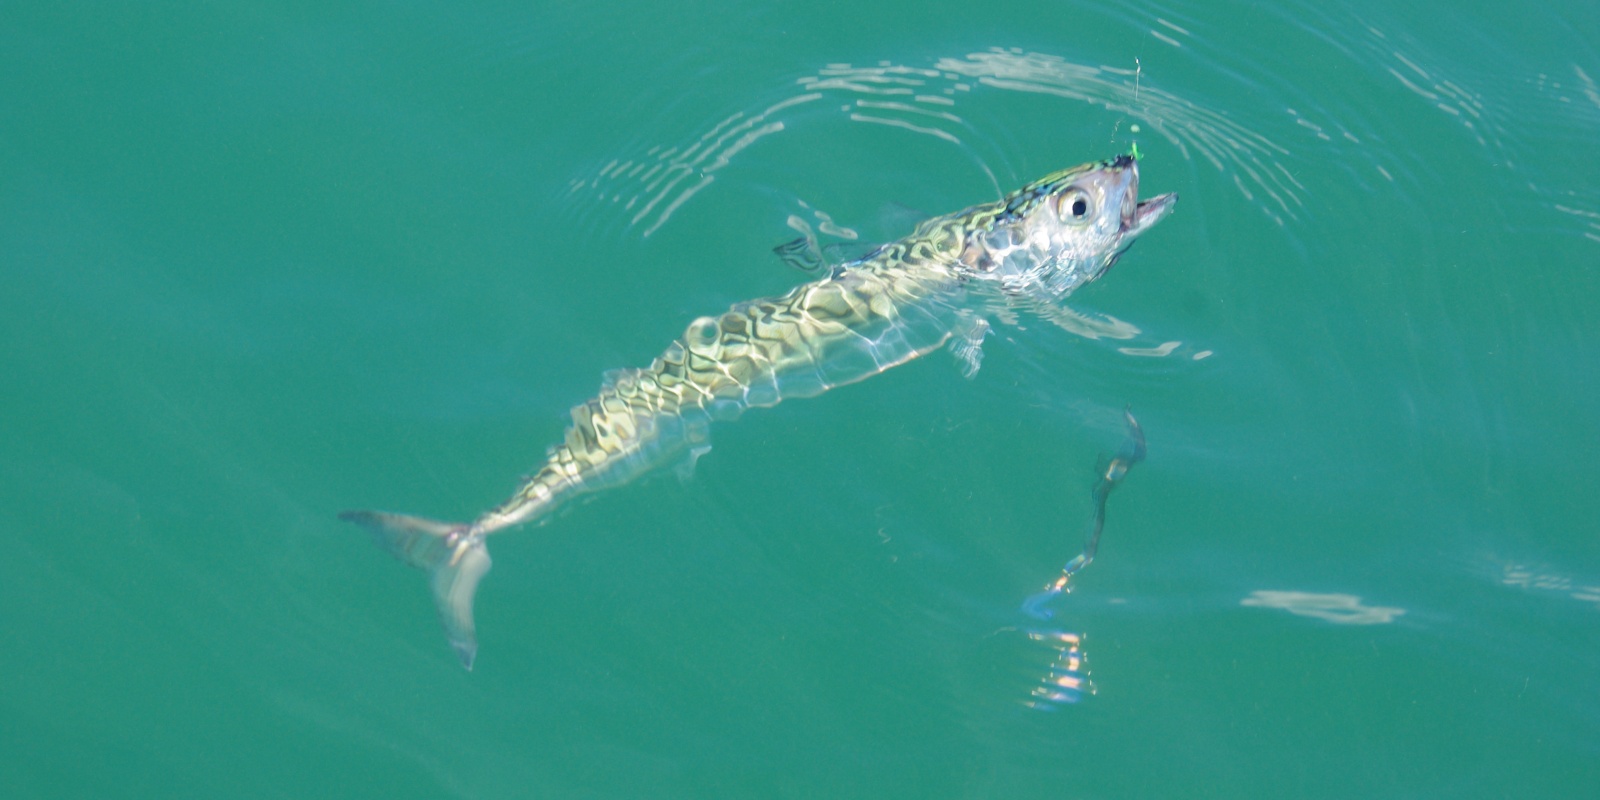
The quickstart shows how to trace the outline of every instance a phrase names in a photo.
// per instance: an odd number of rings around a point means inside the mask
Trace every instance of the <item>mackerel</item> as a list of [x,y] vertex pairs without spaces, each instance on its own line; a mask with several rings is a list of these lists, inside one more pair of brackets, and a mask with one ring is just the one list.
[[968,378],[977,372],[990,320],[1016,320],[1019,311],[1061,322],[1061,301],[1077,288],[1103,275],[1139,235],[1169,213],[1177,195],[1165,194],[1139,201],[1137,158],[1126,155],[1053,173],[998,200],[921,222],[911,234],[779,296],[736,303],[721,315],[699,317],[647,367],[609,372],[597,395],[572,409],[564,440],[551,447],[542,465],[509,498],[469,523],[450,523],[377,511],[346,511],[341,518],[361,525],[398,558],[428,572],[437,609],[452,648],[465,668],[472,669],[478,649],[473,612],[474,592],[492,564],[486,547],[489,535],[541,518],[580,495],[617,486],[664,464],[690,465],[709,448],[709,425],[791,398],[809,397],[862,380],[948,345]]

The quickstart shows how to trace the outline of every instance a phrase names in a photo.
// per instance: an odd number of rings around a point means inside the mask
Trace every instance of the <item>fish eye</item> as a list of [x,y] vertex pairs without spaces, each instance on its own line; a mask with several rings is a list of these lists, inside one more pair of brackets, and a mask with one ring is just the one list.
[[1062,221],[1072,223],[1081,223],[1087,221],[1093,209],[1092,200],[1088,194],[1080,189],[1071,189],[1060,196],[1058,200],[1058,214]]

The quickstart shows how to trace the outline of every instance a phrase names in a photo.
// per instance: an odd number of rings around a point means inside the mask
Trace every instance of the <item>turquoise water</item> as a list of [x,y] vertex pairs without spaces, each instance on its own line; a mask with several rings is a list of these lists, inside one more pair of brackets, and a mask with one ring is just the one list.
[[[1589,797],[1600,778],[1600,539],[1597,534],[1600,251],[1600,14],[1590,2],[1530,5],[1322,3],[693,5],[359,4],[243,8],[181,4],[10,7],[0,31],[0,527],[8,545],[0,566],[0,789],[7,797],[170,796],[663,797]],[[354,506],[464,520],[507,495],[609,368],[645,364],[694,317],[807,280],[769,252],[803,228],[862,243],[901,236],[916,217],[985,201],[1054,169],[1123,152],[1138,142],[1145,192],[1179,191],[1178,209],[1070,307],[1132,338],[1090,338],[1047,325],[1000,326],[973,381],[940,353],[858,385],[722,425],[691,481],[667,475],[605,494],[540,527],[500,536],[477,606],[482,649],[474,672],[459,668],[434,620],[423,580],[334,517]],[[1150,455],[1113,494],[1099,556],[1042,622],[1020,608],[1080,548],[1097,461],[1122,443],[1125,405],[1145,426]],[[1079,634],[1093,693],[1041,700],[1038,692]]]

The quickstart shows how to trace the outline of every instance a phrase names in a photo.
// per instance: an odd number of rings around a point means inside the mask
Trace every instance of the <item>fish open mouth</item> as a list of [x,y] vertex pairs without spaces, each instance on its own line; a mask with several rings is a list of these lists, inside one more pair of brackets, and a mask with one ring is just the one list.
[[1105,163],[1106,167],[1121,174],[1123,178],[1122,190],[1123,196],[1121,208],[1121,237],[1124,247],[1146,230],[1156,224],[1170,212],[1177,199],[1176,193],[1167,193],[1138,201],[1139,173],[1137,157],[1131,154],[1123,154]]
[[1176,193],[1165,193],[1137,203],[1133,214],[1123,222],[1123,236],[1125,240],[1135,237],[1158,222],[1170,212],[1178,197]]

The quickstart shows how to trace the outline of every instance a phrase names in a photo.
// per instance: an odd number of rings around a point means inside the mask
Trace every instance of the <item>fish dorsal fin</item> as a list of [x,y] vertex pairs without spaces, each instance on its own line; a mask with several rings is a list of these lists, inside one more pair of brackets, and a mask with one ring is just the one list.
[[[773,250],[783,262],[809,275],[817,275],[830,271],[835,273],[858,266],[882,250],[886,244],[869,240],[863,241],[855,229],[837,224],[829,214],[812,208],[803,201],[799,204],[811,214],[817,224],[800,215],[791,214],[786,221],[788,226],[802,235],[777,246]],[[890,203],[881,208],[879,214],[880,229],[893,237],[915,229],[929,216],[904,204]]]
[[774,253],[787,265],[809,275],[820,273],[826,265],[819,246],[814,238],[803,236],[773,247]]
[[828,270],[848,269],[861,263],[882,248],[880,244],[865,242],[835,242],[824,245],[813,237],[803,236],[774,247],[774,251],[785,264],[809,275],[818,275]]

